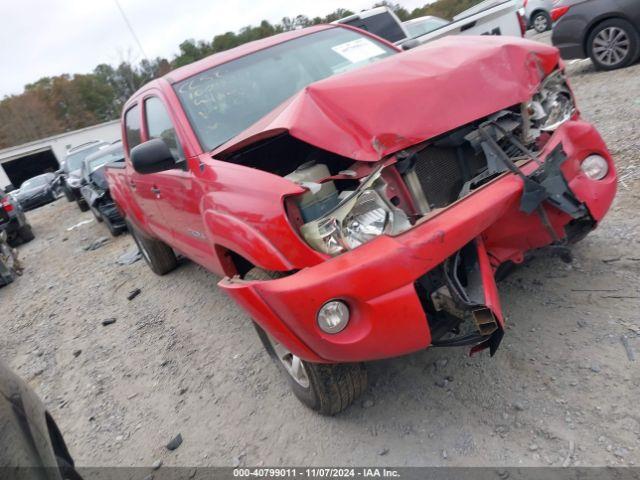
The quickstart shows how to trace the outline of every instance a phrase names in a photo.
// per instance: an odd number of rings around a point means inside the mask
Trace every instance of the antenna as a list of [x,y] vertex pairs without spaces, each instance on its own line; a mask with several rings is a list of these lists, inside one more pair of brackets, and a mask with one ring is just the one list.
[[118,0],[114,0],[115,3],[122,16],[122,17],[128,28],[131,34],[138,46],[145,60],[149,61],[145,51],[142,45],[126,15],[123,9]]

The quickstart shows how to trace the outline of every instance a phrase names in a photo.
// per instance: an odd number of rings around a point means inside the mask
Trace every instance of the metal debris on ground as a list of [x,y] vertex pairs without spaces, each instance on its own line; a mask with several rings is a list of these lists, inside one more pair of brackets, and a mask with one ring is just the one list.
[[173,438],[165,447],[169,450],[174,450],[176,449],[182,444],[183,440],[182,436],[179,432],[178,435]]
[[117,260],[116,263],[120,265],[130,265],[140,260],[143,257],[140,251],[137,247],[130,250],[121,255]]
[[628,338],[625,334],[621,336],[621,341],[624,347],[629,361],[635,362],[635,353],[629,343]]
[[72,226],[67,228],[66,231],[72,231],[82,226],[90,223],[93,222],[93,219],[89,219],[80,222]]
[[114,318],[109,318],[107,319],[106,319],[101,322],[103,326],[107,326],[112,324],[116,322],[116,319]]
[[100,237],[92,242],[92,243],[84,247],[85,252],[86,251],[91,251],[96,250],[105,244],[109,242],[109,238],[105,237]]
[[136,297],[141,293],[141,289],[137,288],[133,290],[128,294],[127,299],[130,301]]

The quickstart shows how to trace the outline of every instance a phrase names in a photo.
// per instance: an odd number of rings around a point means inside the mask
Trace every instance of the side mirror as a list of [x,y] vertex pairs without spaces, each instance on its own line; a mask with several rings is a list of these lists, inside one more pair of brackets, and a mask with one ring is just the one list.
[[134,147],[130,153],[131,162],[135,171],[141,174],[149,174],[172,169],[179,167],[169,148],[162,139],[156,138],[140,144]]

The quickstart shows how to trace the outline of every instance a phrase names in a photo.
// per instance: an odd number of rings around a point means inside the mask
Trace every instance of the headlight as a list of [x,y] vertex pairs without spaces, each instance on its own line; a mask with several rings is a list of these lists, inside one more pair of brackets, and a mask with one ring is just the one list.
[[574,100],[563,73],[559,69],[544,79],[539,90],[533,97],[529,105],[531,113],[531,117],[536,127],[543,131],[553,131],[570,119],[575,111],[575,105]]
[[355,248],[383,234],[398,234],[410,227],[409,221],[405,213],[388,202],[384,196],[385,183],[380,179],[380,168],[361,184],[359,188],[324,217],[305,224],[301,228],[301,232],[306,241],[315,249],[330,255],[337,255],[347,250]]
[[607,161],[603,157],[599,155],[594,154],[589,156],[582,162],[581,167],[586,176],[593,180],[600,180],[604,178],[608,173],[609,169]]

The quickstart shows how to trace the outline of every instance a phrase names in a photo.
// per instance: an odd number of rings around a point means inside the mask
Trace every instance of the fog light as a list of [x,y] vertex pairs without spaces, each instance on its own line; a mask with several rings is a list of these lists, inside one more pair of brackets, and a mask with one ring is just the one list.
[[604,178],[607,174],[609,169],[606,159],[599,155],[594,155],[589,156],[582,162],[581,167],[586,176],[593,180],[600,180]]
[[337,300],[326,302],[319,310],[317,317],[318,324],[321,330],[327,333],[334,334],[343,330],[347,325],[350,316],[348,307],[344,302]]

